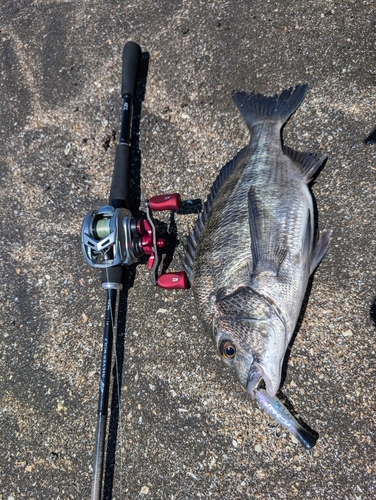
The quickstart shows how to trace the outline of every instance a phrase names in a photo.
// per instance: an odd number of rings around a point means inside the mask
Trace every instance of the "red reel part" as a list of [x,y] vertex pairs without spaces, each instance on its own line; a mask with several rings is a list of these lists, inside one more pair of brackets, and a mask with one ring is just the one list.
[[157,285],[162,288],[167,289],[188,289],[188,282],[186,273],[183,271],[180,272],[170,273],[166,273],[159,276],[157,280]]
[[158,211],[172,210],[176,211],[180,208],[181,202],[180,194],[176,193],[172,193],[174,194],[170,194],[154,196],[149,199],[148,203],[151,210]]
[[[161,238],[157,238],[154,242],[153,227],[152,228],[153,220],[150,210],[159,211],[178,210],[182,201],[178,193],[172,194],[160,195],[150,198],[147,203],[147,213],[148,219],[141,219],[137,221],[137,231],[141,237],[141,246],[144,253],[149,256],[148,261],[148,268],[152,270],[156,273],[159,262],[159,258],[158,250],[165,246],[165,241]],[[156,278],[155,284],[160,287],[166,289],[188,289],[188,280],[185,271],[171,273],[166,273]]]

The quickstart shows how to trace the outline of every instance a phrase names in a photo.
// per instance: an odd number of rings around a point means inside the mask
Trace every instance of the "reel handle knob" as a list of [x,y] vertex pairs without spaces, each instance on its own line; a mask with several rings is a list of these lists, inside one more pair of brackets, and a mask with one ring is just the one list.
[[167,289],[187,289],[188,287],[187,274],[183,271],[179,272],[171,273],[166,273],[159,276],[157,280],[157,285],[162,288]]
[[181,202],[180,194],[176,193],[171,194],[161,195],[154,196],[149,199],[148,203],[151,210],[156,211],[177,210],[180,208]]

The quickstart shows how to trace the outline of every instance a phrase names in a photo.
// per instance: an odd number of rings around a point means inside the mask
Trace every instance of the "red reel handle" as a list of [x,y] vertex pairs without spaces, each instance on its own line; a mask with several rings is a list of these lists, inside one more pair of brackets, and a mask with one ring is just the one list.
[[179,193],[170,194],[154,196],[148,200],[150,209],[154,211],[174,210],[178,210],[181,204],[181,199]]
[[183,271],[180,272],[170,273],[166,273],[159,276],[157,280],[157,285],[162,288],[167,289],[188,289],[188,283],[186,273]]

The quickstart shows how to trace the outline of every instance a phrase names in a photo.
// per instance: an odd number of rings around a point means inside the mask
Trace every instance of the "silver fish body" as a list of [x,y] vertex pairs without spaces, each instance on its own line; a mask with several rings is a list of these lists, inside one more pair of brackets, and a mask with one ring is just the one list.
[[216,347],[224,360],[235,372],[242,385],[253,397],[263,378],[268,394],[272,397],[278,392],[285,353],[296,326],[309,278],[326,252],[330,239],[330,231],[323,231],[319,237],[315,233],[314,208],[311,194],[307,185],[326,159],[313,154],[296,152],[282,145],[281,130],[284,123],[300,104],[306,92],[306,85],[298,85],[270,98],[257,94],[236,93],[232,95],[251,132],[250,144],[222,169],[212,187],[203,211],[187,241],[184,262],[194,293],[200,317],[205,327],[213,336]]

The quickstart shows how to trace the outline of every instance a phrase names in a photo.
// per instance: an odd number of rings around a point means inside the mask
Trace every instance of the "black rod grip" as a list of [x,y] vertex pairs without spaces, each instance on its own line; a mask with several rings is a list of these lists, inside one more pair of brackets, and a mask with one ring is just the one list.
[[122,143],[116,147],[115,162],[110,193],[110,205],[116,208],[122,207],[127,208],[130,198],[130,165],[131,159],[130,155],[131,149],[129,145]]
[[123,282],[123,275],[124,267],[120,265],[117,266],[105,268],[102,269],[101,279],[102,285],[109,283],[121,285]]
[[135,99],[137,78],[139,66],[141,55],[141,51],[140,47],[137,43],[133,42],[127,42],[124,47],[123,51],[122,66],[122,96],[124,100],[125,95],[130,95],[134,100]]

